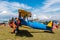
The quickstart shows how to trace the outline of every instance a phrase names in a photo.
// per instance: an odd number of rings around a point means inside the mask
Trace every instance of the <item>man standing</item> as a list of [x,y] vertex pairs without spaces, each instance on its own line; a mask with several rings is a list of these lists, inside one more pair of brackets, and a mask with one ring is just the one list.
[[14,22],[16,26],[15,33],[19,32],[20,20],[17,18],[16,17]]

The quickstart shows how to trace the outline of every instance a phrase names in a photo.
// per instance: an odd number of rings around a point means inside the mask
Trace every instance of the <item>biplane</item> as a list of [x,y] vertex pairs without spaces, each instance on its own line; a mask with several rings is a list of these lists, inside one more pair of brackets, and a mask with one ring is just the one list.
[[[35,21],[28,20],[28,17],[31,17],[32,16],[31,12],[28,12],[24,10],[19,9],[18,11],[19,13],[19,17],[18,18],[20,22],[16,24],[15,25],[13,20],[12,23],[14,25],[9,25],[13,27],[13,31],[16,33],[18,32],[17,28],[18,30],[17,25],[20,24],[20,26],[23,25],[28,26],[35,29],[46,30],[47,30],[52,33],[55,31],[53,30],[60,27],[55,23],[52,21],[51,21],[46,25],[39,22]],[[25,19],[27,18],[27,22]]]

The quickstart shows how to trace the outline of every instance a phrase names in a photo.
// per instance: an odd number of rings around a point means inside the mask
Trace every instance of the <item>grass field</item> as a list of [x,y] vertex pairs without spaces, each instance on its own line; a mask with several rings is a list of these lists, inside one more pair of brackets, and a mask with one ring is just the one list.
[[33,28],[27,29],[29,28],[22,28],[21,26],[20,31],[20,33],[16,34],[11,34],[11,30],[13,30],[9,27],[7,26],[3,27],[5,26],[0,26],[0,40],[60,40],[60,29],[55,30],[55,33],[54,34],[50,33],[43,32],[42,30],[32,29]]

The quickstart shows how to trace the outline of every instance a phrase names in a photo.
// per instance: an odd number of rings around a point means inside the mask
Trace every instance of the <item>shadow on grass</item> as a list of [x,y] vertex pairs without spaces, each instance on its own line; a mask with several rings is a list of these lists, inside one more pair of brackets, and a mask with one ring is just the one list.
[[44,31],[36,31],[38,32],[34,31],[36,32],[29,32],[32,33],[45,33],[56,34],[54,32]]
[[21,37],[25,36],[28,37],[33,37],[33,36],[29,31],[25,30],[19,30],[19,32],[15,34],[17,35],[15,36],[21,36]]

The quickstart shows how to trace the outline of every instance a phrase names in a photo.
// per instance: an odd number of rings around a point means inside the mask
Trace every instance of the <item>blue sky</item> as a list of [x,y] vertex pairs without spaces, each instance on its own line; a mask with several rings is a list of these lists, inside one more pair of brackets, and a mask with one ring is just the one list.
[[18,9],[23,9],[31,12],[32,14],[32,18],[34,19],[38,18],[40,20],[48,19],[46,20],[52,19],[50,20],[56,19],[60,20],[60,0],[0,0],[0,20],[2,20],[2,21],[11,19],[13,17],[18,17]]
[[35,7],[42,6],[44,1],[46,0],[8,0],[6,1],[12,2],[16,2],[23,3],[29,6]]

